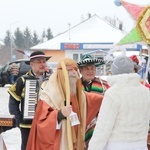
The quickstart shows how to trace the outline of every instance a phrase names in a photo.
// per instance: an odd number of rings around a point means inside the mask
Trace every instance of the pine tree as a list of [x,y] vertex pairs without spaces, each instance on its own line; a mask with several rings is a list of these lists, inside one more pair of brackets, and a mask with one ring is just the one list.
[[36,32],[34,31],[32,39],[32,46],[33,46],[37,45],[40,41],[38,38],[38,36]]
[[18,48],[25,49],[25,46],[24,37],[22,33],[18,27],[14,33],[14,42],[17,47]]
[[23,34],[24,38],[24,41],[25,49],[29,49],[32,45],[32,36],[28,27],[25,28],[27,29],[25,29]]
[[53,37],[50,27],[49,29],[48,27],[46,36],[48,40],[52,39]]
[[10,46],[11,40],[11,34],[9,30],[7,30],[6,33],[6,35],[4,39],[4,42],[6,46]]

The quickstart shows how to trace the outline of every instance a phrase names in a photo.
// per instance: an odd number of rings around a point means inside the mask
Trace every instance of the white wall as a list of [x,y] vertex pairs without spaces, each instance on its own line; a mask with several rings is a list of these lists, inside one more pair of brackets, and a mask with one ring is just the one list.
[[75,61],[79,62],[80,60],[80,55],[86,53],[90,52],[92,50],[65,50],[65,57],[68,57],[73,59],[73,54],[78,54],[78,60]]

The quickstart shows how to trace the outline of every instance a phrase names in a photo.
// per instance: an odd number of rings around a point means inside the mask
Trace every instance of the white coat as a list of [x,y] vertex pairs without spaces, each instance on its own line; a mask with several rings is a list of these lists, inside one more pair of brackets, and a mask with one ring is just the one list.
[[105,93],[101,108],[99,114],[94,133],[90,141],[88,150],[147,150],[147,138],[149,125],[150,111],[150,90],[140,83],[140,76],[134,72],[130,74],[126,74],[116,75],[108,77],[108,83],[110,87]]

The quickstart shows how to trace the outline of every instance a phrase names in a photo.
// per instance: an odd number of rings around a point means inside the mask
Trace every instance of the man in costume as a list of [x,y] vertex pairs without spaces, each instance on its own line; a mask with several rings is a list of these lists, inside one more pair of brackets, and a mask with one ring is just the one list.
[[9,95],[10,93],[9,106],[9,113],[15,115],[16,126],[20,127],[21,133],[22,144],[21,145],[21,150],[25,150],[31,126],[32,120],[33,119],[29,119],[25,120],[23,117],[25,99],[26,98],[24,97],[29,95],[25,95],[26,88],[30,88],[31,87],[27,87],[25,88],[26,79],[33,79],[37,80],[37,85],[35,88],[37,92],[37,96],[41,84],[47,77],[48,79],[48,77],[45,71],[46,63],[46,61],[52,56],[47,56],[41,51],[34,51],[30,56],[30,60],[25,64],[30,64],[32,69],[24,75],[17,79],[17,81],[12,85],[8,91]]
[[78,74],[78,65],[74,60],[69,58],[65,58],[60,61],[57,66],[57,71],[50,76],[49,80],[43,89],[41,93],[40,99],[38,103],[35,115],[33,121],[32,126],[29,137],[27,146],[27,150],[41,150],[45,149],[54,150],[84,150],[85,146],[84,140],[85,136],[85,130],[87,126],[91,121],[97,114],[100,108],[103,96],[99,94],[95,93],[88,93],[83,91],[82,88],[81,81]]
[[[107,82],[103,80],[99,77],[96,77],[96,67],[99,67],[100,65],[104,65],[105,63],[103,59],[93,59],[91,55],[87,54],[85,55],[83,55],[80,62],[78,63],[78,67],[81,75],[82,89],[85,91],[90,92],[94,92],[103,95],[106,90],[108,87],[108,86]],[[96,119],[95,117],[89,125],[88,124],[87,132],[85,137],[85,141],[87,141],[92,137],[93,131],[96,123]]]

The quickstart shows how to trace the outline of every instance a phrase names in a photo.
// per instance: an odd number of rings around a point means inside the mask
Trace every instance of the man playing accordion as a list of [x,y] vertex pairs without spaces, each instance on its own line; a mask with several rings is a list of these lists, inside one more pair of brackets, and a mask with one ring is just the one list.
[[[42,82],[48,77],[45,71],[46,65],[46,61],[51,58],[51,56],[47,56],[41,51],[34,51],[30,56],[30,60],[25,63],[30,65],[32,69],[27,72],[26,75],[24,75],[18,78],[14,84],[9,88],[8,93],[10,94],[9,103],[9,108],[10,114],[16,115],[15,116],[16,126],[20,128],[21,134],[21,138],[22,142],[21,146],[21,150],[25,150],[26,149],[26,145],[31,126],[32,121],[32,117],[28,116],[26,116],[26,119],[24,118],[25,110],[26,107],[29,107],[27,101],[27,99],[31,99],[36,103],[34,104],[32,104],[33,113],[34,113],[36,104],[38,102],[36,102],[38,97],[39,89]],[[29,82],[29,83],[27,82],[28,80]],[[35,81],[37,82],[32,82]]]

